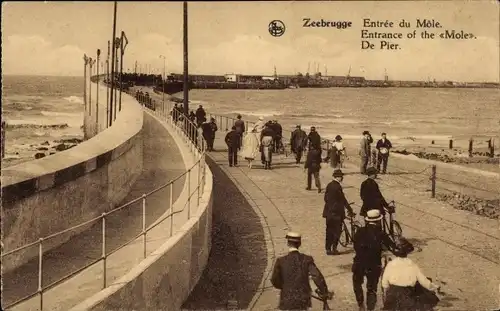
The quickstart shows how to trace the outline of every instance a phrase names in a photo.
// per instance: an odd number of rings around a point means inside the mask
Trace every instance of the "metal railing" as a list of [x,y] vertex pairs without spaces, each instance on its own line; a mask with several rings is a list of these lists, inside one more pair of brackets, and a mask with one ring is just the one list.
[[[43,300],[45,292],[66,280],[98,263],[102,262],[103,283],[102,288],[107,288],[107,259],[114,253],[133,242],[142,235],[143,251],[143,258],[147,257],[147,242],[146,238],[148,233],[166,220],[170,221],[169,237],[174,236],[174,216],[183,212],[187,209],[187,221],[192,217],[192,206],[198,208],[200,204],[200,199],[203,195],[206,179],[205,144],[202,135],[198,135],[198,130],[196,125],[185,117],[181,124],[175,122],[170,113],[173,105],[168,102],[158,102],[154,101],[153,106],[145,107],[158,117],[169,123],[184,140],[195,160],[195,164],[186,171],[174,179],[127,203],[77,225],[41,238],[36,241],[6,252],[1,255],[3,261],[6,256],[12,255],[33,246],[38,246],[38,289],[26,296],[3,306],[6,310],[39,295],[39,309],[43,311],[44,304]],[[48,284],[44,284],[43,275],[44,251],[44,245],[54,238],[69,233],[86,226],[96,225],[99,221],[101,225],[102,235],[101,241],[102,245],[101,256],[87,264]],[[142,216],[142,227],[140,233],[112,250],[107,245],[107,218],[121,210],[132,209],[137,202],[141,202]],[[148,213],[147,202],[148,197],[162,190],[168,188],[169,195],[168,214],[162,216],[149,226],[146,226],[146,217]],[[188,198],[184,202],[178,202],[181,197],[174,203],[174,184],[178,181],[185,176],[185,183],[183,188],[187,187]],[[196,187],[192,190],[191,182],[192,178],[196,178]],[[182,205],[182,209],[176,209],[179,205]]]

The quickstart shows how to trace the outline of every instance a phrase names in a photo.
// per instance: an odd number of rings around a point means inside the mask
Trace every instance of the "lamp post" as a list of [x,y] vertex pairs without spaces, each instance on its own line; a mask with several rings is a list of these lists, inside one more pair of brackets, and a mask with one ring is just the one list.
[[114,90],[115,94],[114,108],[113,112],[114,114],[113,119],[116,120],[117,109],[118,103],[118,89],[119,77],[118,79],[119,71],[119,60],[118,53],[120,46],[120,38],[116,37],[115,40],[115,52],[114,50],[115,56],[115,73],[114,77],[116,81],[116,85],[117,85]]
[[111,126],[113,121],[112,117],[113,113],[112,114],[113,106],[112,107],[113,99],[114,78],[114,73],[115,53],[115,48],[116,28],[116,21],[117,5],[117,1],[114,1],[114,8],[113,23],[112,40],[113,38],[112,47],[112,53],[113,51],[111,62],[111,73],[112,79],[110,91],[110,107],[109,122],[109,126]]
[[[89,92],[89,114],[91,117],[91,107],[92,103],[91,92],[91,85],[90,83]],[[96,61],[94,60],[96,59],[89,58],[90,73],[92,73],[92,68]],[[90,81],[91,84],[91,79]],[[91,78],[91,74],[90,77]]]
[[[108,127],[109,113],[109,85],[107,85],[106,88],[106,123],[105,121],[106,127]],[[110,47],[110,41],[108,40],[107,56],[106,63],[106,83],[109,84],[109,67]]]
[[166,65],[165,67],[166,61],[166,57],[164,55],[160,55],[160,59],[161,57],[163,60],[163,70],[162,87],[162,101],[163,105],[165,101],[164,94],[165,96],[165,83],[166,75],[165,71]]
[[[121,111],[121,106],[122,90],[123,86],[122,83],[123,63],[123,57],[125,50],[125,49],[128,44],[128,40],[124,31],[121,32],[120,45],[120,50],[121,54],[120,61],[120,88],[119,107],[119,111]],[[125,46],[124,44],[125,41]]]
[[85,112],[87,112],[87,104],[86,91],[87,87],[86,85],[87,79],[86,75],[87,71],[87,67],[89,60],[85,53],[83,58],[84,62],[84,83],[83,96],[84,100]]
[[98,114],[99,116],[99,82],[100,78],[99,73],[99,63],[100,53],[101,53],[100,49],[97,49],[97,79],[96,98],[96,127],[99,132]]

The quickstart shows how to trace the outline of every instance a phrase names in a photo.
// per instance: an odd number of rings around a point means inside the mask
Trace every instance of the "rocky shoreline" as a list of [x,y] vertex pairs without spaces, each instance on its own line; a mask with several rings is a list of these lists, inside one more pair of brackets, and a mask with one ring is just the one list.
[[402,150],[393,150],[392,152],[404,155],[413,155],[420,158],[448,163],[467,164],[475,164],[479,163],[486,164],[499,165],[500,161],[500,154],[495,154],[495,157],[490,158],[488,152],[472,152],[473,157],[469,157],[469,156],[462,153],[450,154],[445,153],[421,152],[423,151],[415,152],[408,151],[405,149]]
[[436,194],[436,198],[441,201],[448,203],[456,209],[469,211],[477,215],[480,215],[492,219],[500,219],[500,200],[485,200],[471,197],[460,193],[455,192],[451,194]]
[[30,145],[30,147],[35,147],[38,152],[34,153],[34,158],[37,159],[42,158],[46,156],[54,154],[57,152],[63,151],[74,147],[83,141],[83,139],[75,138],[71,138],[69,139],[65,139],[55,140],[51,142],[47,141],[43,142],[37,148],[37,145]]

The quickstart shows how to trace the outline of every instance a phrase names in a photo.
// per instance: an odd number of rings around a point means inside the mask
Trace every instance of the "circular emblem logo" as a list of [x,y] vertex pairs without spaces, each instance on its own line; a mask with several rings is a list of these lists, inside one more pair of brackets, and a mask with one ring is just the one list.
[[285,31],[285,26],[283,22],[279,20],[275,20],[271,21],[268,27],[268,30],[271,35],[275,37],[279,37],[283,35]]

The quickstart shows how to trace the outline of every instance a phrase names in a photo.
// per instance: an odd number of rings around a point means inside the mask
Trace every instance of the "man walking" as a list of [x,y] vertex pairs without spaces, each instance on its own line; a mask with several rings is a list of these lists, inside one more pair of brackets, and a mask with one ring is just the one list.
[[363,133],[363,137],[360,143],[360,149],[359,154],[361,158],[360,168],[360,172],[361,174],[365,174],[368,163],[371,156],[370,143],[371,145],[371,136],[369,132],[368,131],[364,131]]
[[339,255],[337,248],[342,228],[342,224],[345,217],[345,210],[346,208],[350,216],[354,216],[354,213],[347,200],[343,192],[341,184],[343,180],[344,173],[339,169],[333,171],[333,180],[326,187],[324,198],[325,203],[322,216],[326,219],[325,251],[327,255]]
[[228,155],[229,165],[230,167],[235,166],[237,166],[237,156],[238,151],[240,148],[240,143],[241,139],[240,134],[236,131],[236,126],[232,126],[232,127],[231,131],[227,133],[225,138],[225,142],[228,148]]
[[298,249],[301,245],[301,235],[294,232],[289,232],[286,236],[289,252],[288,254],[277,259],[272,273],[271,282],[274,287],[281,290],[280,294],[279,307],[280,310],[306,310],[312,306],[311,299],[312,290],[309,281],[309,277],[311,277],[321,293],[322,298],[330,300],[333,294],[329,292],[324,277],[315,264],[314,260],[311,256],[300,253]]
[[387,165],[389,156],[389,152],[392,147],[392,145],[390,141],[386,138],[386,133],[381,134],[382,138],[376,143],[376,148],[378,151],[377,171],[381,172],[380,171],[380,169],[381,163],[383,169],[381,174],[385,174],[387,169]]
[[368,176],[366,180],[362,182],[360,189],[360,196],[363,202],[360,212],[360,216],[366,216],[367,211],[375,209],[379,210],[381,215],[385,215],[385,209],[389,209],[389,206],[382,194],[376,181],[375,180],[377,176],[377,170],[373,167],[369,167],[366,172]]
[[206,113],[202,105],[199,105],[198,109],[197,109],[195,114],[196,116],[196,121],[198,126],[201,126],[202,123],[206,121]]
[[214,144],[216,131],[218,131],[218,129],[215,118],[212,117],[210,120],[209,127],[210,125],[210,134],[209,141],[207,141],[208,145],[208,151],[214,151],[214,147],[213,149]]
[[313,125],[312,127],[311,125],[310,132],[308,135],[309,146],[310,148],[313,147],[317,149],[321,150],[321,138],[319,134],[320,133],[317,133],[316,129]]
[[321,155],[321,150],[312,147],[311,146],[307,154],[306,160],[304,166],[304,170],[308,169],[307,170],[307,186],[306,190],[311,190],[312,177],[314,176],[315,184],[319,193],[321,193],[321,185],[319,177],[319,172],[321,168],[321,164],[322,160]]
[[295,130],[291,133],[290,143],[291,149],[292,152],[295,153],[296,159],[296,164],[300,164],[300,163],[302,156],[303,150],[304,150],[307,143],[307,136],[306,132],[302,130],[300,125],[297,125]]
[[242,119],[242,117],[239,113],[237,116],[237,120],[235,121],[234,125],[236,128],[236,130],[240,136],[240,146],[242,145],[243,133],[245,133],[245,123]]
[[[355,255],[352,267],[352,272],[353,288],[360,311],[374,311],[377,299],[377,288],[382,269],[381,258],[383,244],[390,250],[394,250],[396,246],[388,236],[381,230],[381,222],[382,216],[378,210],[368,210],[365,220],[366,225],[358,230],[355,234],[353,240]],[[367,281],[366,286],[366,309],[364,303],[364,294],[362,286],[364,282],[365,276]]]

